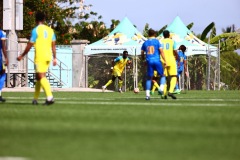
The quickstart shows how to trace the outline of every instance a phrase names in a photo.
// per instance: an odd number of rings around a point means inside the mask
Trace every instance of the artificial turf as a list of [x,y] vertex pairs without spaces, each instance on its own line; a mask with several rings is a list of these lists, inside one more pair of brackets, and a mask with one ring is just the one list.
[[41,105],[45,101],[43,92],[39,101],[39,105],[35,106],[31,104],[33,93],[25,92],[8,92],[2,93],[7,100],[5,103],[0,104],[0,159],[6,157],[22,157],[31,160],[157,160],[161,159],[166,160],[239,160],[240,156],[240,91],[188,91],[184,94],[177,95],[178,100],[173,100],[169,98],[166,100],[161,99],[156,93],[152,96],[150,101],[145,101],[145,94],[143,91],[138,94],[131,92],[126,92],[122,94],[115,92],[100,93],[98,92],[54,92],[55,104],[48,106]]

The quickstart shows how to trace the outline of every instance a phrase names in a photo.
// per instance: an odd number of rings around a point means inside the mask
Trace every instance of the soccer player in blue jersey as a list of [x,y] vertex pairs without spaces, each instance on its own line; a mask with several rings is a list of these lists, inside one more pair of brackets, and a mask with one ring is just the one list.
[[186,48],[186,46],[184,45],[180,45],[179,49],[178,50],[177,68],[177,82],[176,84],[174,93],[179,94],[180,94],[181,90],[179,88],[179,78],[183,71],[184,71],[186,76],[188,76],[187,65],[187,58],[185,54]]
[[118,85],[119,89],[118,90],[121,94],[122,92],[122,87],[123,81],[121,75],[126,65],[129,64],[127,65],[131,64],[131,61],[128,56],[128,52],[127,51],[123,51],[123,56],[120,56],[114,59],[113,64],[112,62],[113,67],[111,68],[112,74],[112,79],[111,79],[103,86],[102,87],[102,91],[104,92],[107,87],[108,86],[114,82],[117,77],[118,79]]
[[164,76],[165,74],[170,82],[168,83],[170,84],[169,86],[165,85],[164,90],[164,96],[166,99],[167,90],[168,88],[168,97],[169,95],[172,99],[176,99],[176,96],[173,95],[174,89],[176,85],[177,79],[177,70],[176,61],[178,58],[177,50],[175,41],[170,38],[170,33],[168,30],[164,30],[166,31],[163,31],[163,35],[164,39],[161,42],[163,46],[163,50],[165,55],[165,59],[167,62],[167,63],[164,70]]
[[141,48],[141,54],[142,60],[146,62],[147,66],[147,71],[146,90],[146,100],[150,100],[150,94],[151,84],[152,78],[154,74],[154,70],[156,70],[160,76],[163,76],[163,66],[161,61],[160,60],[160,54],[163,58],[164,62],[166,62],[165,59],[164,53],[162,49],[162,47],[159,40],[157,39],[156,38],[156,33],[153,29],[149,29],[148,33],[149,39],[143,43],[142,47]]
[[56,52],[56,37],[54,31],[49,27],[44,24],[45,19],[45,15],[41,12],[37,12],[35,16],[36,20],[37,26],[32,30],[30,40],[27,45],[24,51],[21,55],[18,56],[17,60],[20,61],[29,51],[34,44],[35,50],[35,55],[34,62],[35,66],[36,78],[35,89],[34,98],[32,102],[33,106],[38,104],[37,100],[38,100],[41,88],[42,87],[46,95],[46,100],[44,104],[46,105],[50,105],[54,103],[54,100],[50,85],[46,77],[46,73],[48,69],[53,55],[53,66],[57,65]]
[[[6,35],[1,29],[0,32],[0,102],[4,102],[7,101],[3,98],[2,97],[2,88],[4,87],[4,83],[6,78],[5,67],[5,65],[8,65],[8,60],[6,48]],[[5,64],[3,64],[2,53],[4,56],[5,60]]]

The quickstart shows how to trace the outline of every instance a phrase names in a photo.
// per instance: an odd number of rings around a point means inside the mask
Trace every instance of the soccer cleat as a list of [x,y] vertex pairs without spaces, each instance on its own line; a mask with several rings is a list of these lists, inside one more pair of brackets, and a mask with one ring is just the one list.
[[167,99],[167,96],[165,95],[161,95],[161,99]]
[[147,95],[145,99],[147,100],[150,100],[150,97],[148,96]]
[[36,101],[35,98],[32,102],[32,105],[38,105],[37,99]]
[[150,91],[150,95],[154,95],[154,91]]
[[163,91],[158,90],[158,95],[163,95]]
[[175,97],[173,93],[168,93],[168,96],[172,98],[173,99],[177,99],[176,96]]
[[119,92],[122,93],[122,89],[120,88],[119,87]]
[[47,99],[43,105],[50,105],[54,104],[54,98],[52,98],[49,102]]
[[106,87],[104,86],[102,86],[102,92],[105,92]]
[[180,94],[181,90],[177,89],[172,93],[175,94]]
[[7,100],[3,98],[2,97],[2,96],[0,96],[0,102],[5,102]]

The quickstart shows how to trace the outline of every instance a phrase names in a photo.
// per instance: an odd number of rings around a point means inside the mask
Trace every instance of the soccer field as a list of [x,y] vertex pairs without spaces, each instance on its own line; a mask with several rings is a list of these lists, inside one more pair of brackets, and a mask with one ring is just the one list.
[[[54,92],[55,104],[51,106],[43,106],[40,104],[36,106],[31,105],[33,93],[29,92],[4,92],[3,95],[8,100],[4,103],[0,103],[0,160],[5,160],[6,157],[13,157],[11,160],[33,160],[240,160],[240,91],[187,91],[186,94],[177,95],[177,100],[168,99],[164,100],[157,95],[153,95],[150,101],[145,101],[145,92],[141,92],[137,95],[132,92],[128,92],[121,94],[117,92]],[[44,94],[41,92],[41,98],[38,103],[44,103]]]

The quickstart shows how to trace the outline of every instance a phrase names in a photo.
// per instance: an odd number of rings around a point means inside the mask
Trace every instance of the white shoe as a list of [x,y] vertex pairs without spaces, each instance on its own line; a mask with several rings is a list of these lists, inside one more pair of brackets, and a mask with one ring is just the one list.
[[119,92],[122,93],[122,89],[120,88],[119,87]]
[[102,92],[105,92],[106,86],[102,86]]

